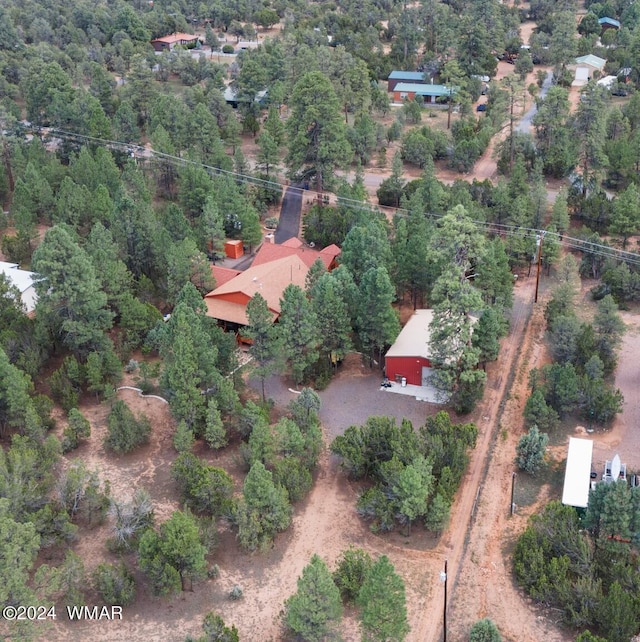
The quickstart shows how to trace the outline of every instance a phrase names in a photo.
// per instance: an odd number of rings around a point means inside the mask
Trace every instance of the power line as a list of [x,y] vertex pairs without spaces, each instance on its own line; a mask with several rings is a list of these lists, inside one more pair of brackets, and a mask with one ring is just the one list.
[[[263,179],[238,172],[208,165],[204,163],[154,150],[150,148],[125,142],[100,138],[54,128],[41,127],[39,132],[56,137],[77,139],[108,147],[121,149],[129,153],[137,151],[151,160],[155,158],[179,165],[189,165],[203,168],[217,175],[227,176],[237,182],[261,187],[279,193],[288,186],[277,181]],[[493,231],[506,236],[517,236],[521,238],[533,240],[543,232],[565,248],[621,261],[631,265],[640,265],[640,254],[614,248],[605,244],[571,237],[554,232],[509,224],[470,219],[475,226],[485,231]],[[337,196],[337,204],[353,210],[369,213],[380,210],[373,206],[351,198]],[[406,208],[389,207],[396,216],[408,217],[410,213]],[[428,213],[429,218],[440,219],[447,214]]]

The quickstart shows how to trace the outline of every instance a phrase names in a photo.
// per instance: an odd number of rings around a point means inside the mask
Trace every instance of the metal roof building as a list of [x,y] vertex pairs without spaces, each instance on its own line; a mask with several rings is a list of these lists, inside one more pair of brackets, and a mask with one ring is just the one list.
[[586,508],[588,504],[590,485],[591,464],[592,460],[593,443],[591,440],[575,438],[571,437],[569,441],[569,445],[567,459],[565,475],[562,498],[562,503],[566,505],[582,508]]
[[445,85],[433,84],[424,84],[400,82],[396,84],[393,93],[395,102],[401,102],[406,99],[412,100],[417,96],[422,96],[426,103],[434,103],[435,99],[444,96],[449,96],[455,91]]
[[37,295],[35,291],[34,283],[38,280],[36,274],[30,271],[20,270],[18,264],[0,261],[0,273],[3,273],[14,286],[20,291],[22,302],[24,305],[27,313],[33,312],[37,301]]

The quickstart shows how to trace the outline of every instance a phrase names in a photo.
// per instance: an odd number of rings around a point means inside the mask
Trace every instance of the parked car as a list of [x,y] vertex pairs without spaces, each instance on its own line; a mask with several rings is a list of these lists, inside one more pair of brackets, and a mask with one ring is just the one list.
[[487,110],[487,105],[486,103],[482,103],[482,104],[477,105],[476,110],[478,112],[486,112]]

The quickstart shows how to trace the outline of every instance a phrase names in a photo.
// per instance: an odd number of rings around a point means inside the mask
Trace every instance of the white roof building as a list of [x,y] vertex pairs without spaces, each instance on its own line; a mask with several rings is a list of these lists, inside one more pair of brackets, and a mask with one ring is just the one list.
[[569,441],[569,444],[562,499],[562,503],[566,505],[582,508],[586,508],[588,504],[591,478],[591,468],[593,445],[591,440],[575,438],[571,437]]
[[21,297],[27,313],[33,312],[37,301],[37,295],[34,286],[36,280],[36,273],[29,271],[21,270],[18,264],[0,261],[0,273],[3,273],[16,288],[20,291]]
[[433,318],[433,309],[417,309],[402,330],[394,343],[386,353],[385,357],[421,357],[428,360],[430,356],[429,343],[431,334],[430,329],[430,325]]

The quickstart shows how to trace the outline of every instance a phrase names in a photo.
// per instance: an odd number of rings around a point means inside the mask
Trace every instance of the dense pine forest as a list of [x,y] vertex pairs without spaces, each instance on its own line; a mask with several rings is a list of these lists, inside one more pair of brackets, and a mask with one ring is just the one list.
[[[486,392],[487,365],[496,360],[509,327],[515,279],[537,269],[557,284],[547,292],[545,319],[550,362],[532,373],[523,421],[531,430],[518,455],[521,469],[534,474],[541,463],[547,435],[569,416],[607,427],[622,410],[623,397],[612,381],[624,328],[617,310],[640,301],[640,91],[640,10],[636,3],[535,0],[503,4],[495,0],[350,1],[29,1],[5,0],[0,7],[0,260],[33,273],[37,303],[30,310],[10,276],[0,271],[0,546],[0,606],[167,604],[218,580],[217,550],[221,540],[247,558],[268,554],[314,486],[329,448],[361,493],[351,508],[376,532],[428,533],[436,539],[445,527],[478,432],[469,417]],[[622,529],[609,525],[594,506],[586,517],[590,542],[578,535],[576,515],[552,507],[532,522],[517,548],[516,576],[536,600],[564,608],[569,625],[604,633],[607,640],[628,641],[639,624],[637,549],[621,552],[607,536],[638,543],[638,493],[630,490],[622,499],[630,514]],[[282,635],[312,641],[338,634],[343,617],[357,622],[365,639],[410,639],[404,582],[387,557],[349,547],[338,560],[312,556],[283,606]],[[378,372],[406,317],[415,308],[431,308],[433,382],[449,411],[424,417],[423,426],[374,416],[330,442],[320,418],[322,392],[355,352],[366,370]],[[239,240],[250,258],[277,224],[282,198],[291,184],[305,188],[300,237],[308,248],[339,247],[336,267],[314,262],[303,285],[288,284],[279,300],[278,320],[259,292],[247,303],[245,328],[231,333],[208,314],[205,296],[218,286],[212,266],[223,265],[225,240]],[[239,632],[215,602],[194,609],[198,619],[170,639],[239,640]],[[143,464],[158,438],[161,416],[170,435],[161,473],[125,488],[106,472]],[[423,83],[446,88],[436,101],[417,95],[396,100],[386,81],[393,70],[417,71]],[[42,622],[2,621],[0,631],[10,639],[68,639],[46,611]],[[552,569],[543,529],[549,524],[571,539]],[[300,393],[285,407],[270,399],[265,386],[276,376]],[[141,398],[122,395],[125,383],[167,406],[166,415],[147,416]],[[578,91],[573,85],[577,57],[603,60]],[[594,321],[583,319],[576,300],[581,278],[590,284]],[[615,553],[621,575],[582,576],[585,565],[605,566]],[[151,42],[175,34],[194,36],[159,52]],[[473,177],[477,161],[496,162],[492,178]],[[239,582],[224,599],[240,604],[244,594]],[[535,104],[530,128],[517,122]],[[90,556],[82,546],[95,537],[98,544]],[[534,25],[526,42],[520,34],[524,24]]]

